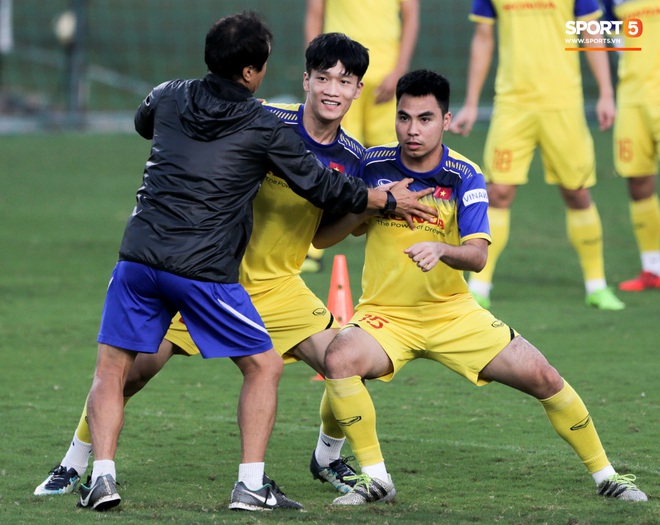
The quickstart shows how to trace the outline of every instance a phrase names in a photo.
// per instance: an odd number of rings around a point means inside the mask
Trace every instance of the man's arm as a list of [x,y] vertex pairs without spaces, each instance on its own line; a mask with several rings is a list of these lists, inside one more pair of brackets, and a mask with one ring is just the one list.
[[304,24],[305,40],[305,45],[309,44],[311,40],[323,32],[325,0],[307,0],[307,4]]
[[475,26],[471,47],[467,84],[466,98],[463,106],[455,116],[449,128],[450,132],[468,136],[477,118],[479,98],[490,68],[495,45],[494,38],[494,24],[478,22]]
[[144,138],[149,140],[153,139],[154,129],[155,109],[159,98],[163,88],[164,84],[161,84],[153,89],[143,101],[138,108],[134,116],[134,125],[137,132]]
[[379,204],[384,198],[387,203],[387,193],[391,193],[396,201],[396,207],[392,213],[405,219],[411,230],[415,230],[417,225],[412,216],[421,217],[425,220],[430,220],[437,215],[437,211],[418,202],[420,198],[434,192],[433,187],[411,193],[407,188],[413,179],[407,178],[397,182],[369,189],[369,194],[373,196],[375,203],[373,207],[369,206],[361,213],[349,213],[332,222],[320,225],[312,242],[315,248],[322,249],[328,248],[336,244],[351,234],[358,236],[366,233],[366,221],[371,217],[377,215],[384,206]]
[[408,72],[417,42],[419,30],[419,0],[405,0],[401,5],[401,34],[398,58],[394,70],[385,77],[381,83],[375,90],[374,94],[376,104],[386,102],[394,97],[397,83],[399,78]]
[[[268,149],[268,161],[269,169],[286,180],[292,190],[318,207],[336,214],[352,213],[361,213],[367,210],[383,210],[388,200],[388,192],[381,189],[367,189],[365,183],[360,179],[342,174],[322,165],[314,155],[308,151],[302,140],[291,128],[280,121],[266,109],[262,108],[274,126]],[[394,213],[404,219],[414,229],[413,215],[425,220],[432,220],[437,214],[436,210],[419,202],[420,198],[433,192],[433,187],[411,193],[407,188],[412,179],[403,179],[390,187],[389,192],[396,202]]]
[[325,249],[335,245],[351,234],[358,236],[366,233],[366,221],[371,217],[377,214],[375,211],[366,211],[360,214],[347,214],[332,223],[326,224],[322,224],[317,231],[312,241],[313,246],[318,249]]
[[[601,132],[612,127],[616,114],[616,108],[608,55],[607,51],[590,51],[586,53],[589,66],[598,86],[599,95],[596,107],[596,111]],[[598,39],[586,39],[590,41],[583,44],[584,47],[602,47],[602,44],[591,42]]]
[[486,264],[489,242],[485,239],[481,238],[467,239],[462,245],[456,246],[441,242],[423,242],[415,244],[404,251],[410,258],[421,270],[425,272],[429,271],[433,268],[441,261],[453,269],[465,271],[480,272]]

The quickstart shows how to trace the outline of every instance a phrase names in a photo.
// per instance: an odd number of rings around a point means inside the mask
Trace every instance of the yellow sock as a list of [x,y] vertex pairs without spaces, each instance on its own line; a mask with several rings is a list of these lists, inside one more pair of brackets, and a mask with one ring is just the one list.
[[87,421],[87,400],[86,400],[79,422],[75,432],[76,437],[81,441],[85,443],[91,443],[91,436],[89,428]]
[[629,207],[631,219],[637,243],[640,253],[649,252],[656,252],[660,251],[660,202],[658,195],[654,195],[650,198],[638,201],[630,201]]
[[575,451],[589,471],[592,474],[610,465],[592,420],[585,405],[579,396],[564,379],[564,386],[562,390],[548,399],[540,400],[551,423],[556,431]]
[[510,224],[510,209],[506,208],[498,208],[488,207],[488,215],[492,239],[492,243],[489,247],[488,252],[488,259],[485,267],[478,273],[471,274],[470,281],[478,281],[490,285],[492,282],[496,264],[499,257],[504,250],[509,240]]
[[599,214],[595,205],[591,204],[589,208],[582,210],[567,209],[566,216],[567,233],[570,241],[578,255],[585,283],[589,281],[605,281],[603,250],[602,227]]
[[[76,437],[81,441],[85,443],[91,443],[91,434],[89,428],[87,420],[87,400],[86,400],[79,422],[75,432]],[[131,397],[124,397],[124,407],[127,404]]]
[[345,436],[335,417],[330,404],[326,390],[324,391],[320,406],[320,414],[322,423],[321,430],[324,434],[335,439],[343,439]]
[[371,398],[359,375],[347,378],[335,380],[326,378],[326,390],[332,410],[356,457],[361,467],[376,464],[384,461],[381,451],[376,431],[376,412]]

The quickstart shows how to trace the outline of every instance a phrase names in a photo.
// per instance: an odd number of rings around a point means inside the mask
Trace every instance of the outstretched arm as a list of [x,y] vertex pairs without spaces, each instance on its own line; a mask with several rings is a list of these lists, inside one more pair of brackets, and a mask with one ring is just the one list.
[[313,246],[318,249],[325,249],[335,245],[351,234],[358,236],[366,233],[366,221],[372,216],[378,214],[372,211],[368,211],[361,214],[356,214],[350,213],[329,224],[321,225],[317,231],[312,241]]
[[494,48],[494,24],[478,22],[475,27],[475,31],[472,39],[467,84],[466,98],[463,106],[453,119],[449,129],[450,132],[468,136],[477,118],[479,98],[491,65]]
[[[407,189],[413,178],[407,178],[393,184],[369,189],[369,198],[367,210],[372,209],[379,211],[383,210],[387,201],[387,193],[390,193],[396,202],[396,207],[392,213],[404,219],[413,231],[416,227],[413,217],[418,217],[425,221],[430,221],[437,216],[437,210],[419,202],[419,199],[434,192],[434,187],[427,188],[423,190],[411,192]],[[375,203],[383,203],[371,205],[373,197]]]
[[412,192],[407,189],[413,179],[407,178],[398,182],[369,189],[370,203],[365,211],[359,214],[350,213],[331,223],[320,227],[313,240],[313,244],[316,248],[323,249],[335,245],[350,234],[359,235],[365,233],[365,229],[359,230],[358,228],[365,223],[368,218],[378,214],[384,207],[387,200],[387,193],[390,192],[397,202],[393,214],[405,219],[409,227],[414,230],[416,226],[413,216],[418,217],[426,221],[430,221],[437,216],[437,211],[433,208],[420,203],[419,199],[433,192],[434,187]]
[[481,271],[487,262],[488,242],[486,239],[478,238],[466,240],[461,246],[456,246],[440,242],[423,242],[415,244],[404,251],[410,258],[421,270],[425,272],[429,271],[433,268],[441,261],[452,268],[459,270],[477,272]]

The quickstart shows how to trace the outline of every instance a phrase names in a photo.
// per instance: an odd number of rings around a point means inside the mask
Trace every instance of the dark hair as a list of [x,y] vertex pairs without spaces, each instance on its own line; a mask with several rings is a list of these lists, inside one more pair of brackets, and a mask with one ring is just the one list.
[[258,14],[252,11],[245,12],[221,18],[211,28],[206,35],[205,48],[205,62],[209,70],[221,77],[234,80],[241,77],[244,67],[252,66],[260,72],[269,57],[273,35],[269,29]]
[[338,62],[342,63],[345,73],[356,75],[360,81],[369,66],[369,57],[368,50],[361,44],[342,33],[325,33],[317,36],[309,43],[305,53],[306,63],[305,67],[308,74],[315,70],[326,70],[335,66]]
[[450,86],[449,81],[442,75],[429,70],[416,70],[406,74],[399,79],[396,89],[396,97],[397,103],[405,93],[414,97],[421,97],[427,95],[434,95],[444,116],[449,111]]

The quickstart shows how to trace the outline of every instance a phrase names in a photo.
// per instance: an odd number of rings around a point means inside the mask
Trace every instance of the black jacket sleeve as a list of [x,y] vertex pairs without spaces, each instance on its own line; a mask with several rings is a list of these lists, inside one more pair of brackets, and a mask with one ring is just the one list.
[[339,173],[322,165],[313,154],[307,151],[303,142],[295,132],[283,123],[276,121],[268,151],[269,160],[272,165],[274,173],[286,180],[293,191],[308,200],[316,206],[335,214],[344,214],[349,212],[360,213],[366,209],[368,197],[366,184],[360,179]]
[[134,123],[136,131],[144,138],[149,140],[153,139],[155,112],[159,99],[167,83],[163,83],[152,90],[139,106],[135,114]]

